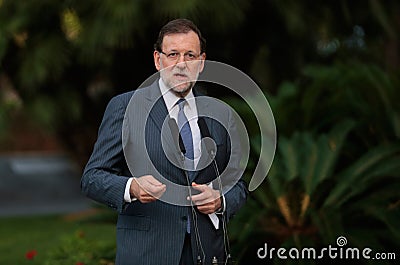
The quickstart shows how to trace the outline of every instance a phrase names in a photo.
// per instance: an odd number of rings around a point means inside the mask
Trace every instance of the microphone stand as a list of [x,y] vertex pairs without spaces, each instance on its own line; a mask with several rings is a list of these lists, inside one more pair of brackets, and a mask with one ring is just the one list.
[[[190,199],[191,214],[194,226],[196,246],[197,250],[197,258],[196,265],[203,265],[203,261],[205,258],[205,254],[202,246],[198,228],[197,216],[194,205],[192,200]],[[186,150],[183,143],[183,140],[180,134],[176,121],[171,117],[168,122],[173,139],[181,160],[182,165],[184,165],[185,157]],[[187,170],[183,169],[184,173],[188,186],[188,190],[189,198],[191,198],[192,194],[190,182]],[[202,260],[201,255],[204,255]]]
[[[221,198],[223,195],[222,183],[216,160],[216,151],[212,145],[211,143],[207,144],[205,141],[205,145],[206,149],[212,160],[213,169],[218,181],[218,187],[220,194]],[[225,260],[224,264],[233,264],[232,261],[230,246],[228,232],[227,233],[227,228],[226,215],[224,210],[221,215],[223,229],[224,239],[224,245],[226,257],[226,262]],[[206,123],[203,117],[199,117],[198,120],[198,124],[202,137],[204,138],[208,137],[208,138],[212,139]],[[218,264],[218,260],[214,257],[212,261],[212,264]]]

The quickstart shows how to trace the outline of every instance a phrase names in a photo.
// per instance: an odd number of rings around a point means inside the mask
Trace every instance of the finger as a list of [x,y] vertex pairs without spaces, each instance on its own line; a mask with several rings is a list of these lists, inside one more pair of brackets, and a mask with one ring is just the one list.
[[192,198],[193,202],[197,205],[206,205],[212,203],[215,199],[213,197],[209,196],[203,196],[205,197],[197,198]]
[[158,198],[156,199],[160,198],[165,192],[167,190],[165,188],[160,191],[154,194],[153,193],[153,197]]
[[137,199],[142,203],[147,203],[151,202],[151,197],[143,196]]
[[148,197],[150,198],[144,198],[140,200],[140,202],[145,203],[150,203],[155,201],[157,200],[153,197]]
[[156,194],[160,192],[161,192],[166,189],[166,185],[164,184],[158,185],[154,185],[149,182],[144,182],[146,183],[142,183],[142,189],[143,189],[148,193],[152,194]]
[[214,212],[213,209],[213,204],[209,203],[208,204],[200,205],[197,206],[197,208],[200,212],[205,214],[209,214]]
[[[200,191],[200,193],[195,195],[193,195],[191,196],[191,200],[197,203],[201,203],[202,201],[207,200],[207,198],[211,195],[209,194],[208,193],[208,187],[205,185],[201,185],[194,183],[192,183],[192,187],[196,190]],[[189,198],[188,199],[189,201]]]
[[149,187],[154,186],[161,186],[165,184],[163,184],[157,180],[151,175],[147,175],[138,178],[134,178],[139,185],[143,188],[149,189]]
[[154,197],[148,193],[144,190],[141,190],[140,197],[142,199],[148,199],[152,197]]
[[193,188],[197,190],[202,192],[206,191],[209,187],[206,185],[196,184],[198,183],[193,182],[192,185]]
[[153,186],[149,187],[146,189],[141,189],[142,191],[142,195],[146,197],[153,198],[155,200],[159,198],[163,195],[166,190],[166,185],[161,185],[163,186]]
[[206,196],[205,192],[204,192],[197,194],[190,197],[188,197],[188,200],[192,199],[190,200],[194,201],[192,202],[199,203],[207,199],[207,194]]
[[140,197],[140,201],[144,203],[147,203],[152,202],[157,200],[158,199],[150,194],[146,193],[144,193],[143,196]]
[[146,178],[146,179],[151,185],[158,186],[165,185],[162,183],[156,179],[151,175],[147,175]]
[[164,193],[166,189],[166,185],[162,184],[161,186],[150,186],[148,190],[147,190],[151,195],[156,196],[159,194],[163,194]]
[[158,185],[154,185],[150,183],[147,183],[145,186],[146,189],[151,192],[157,192],[162,190],[165,189],[166,186],[164,184]]

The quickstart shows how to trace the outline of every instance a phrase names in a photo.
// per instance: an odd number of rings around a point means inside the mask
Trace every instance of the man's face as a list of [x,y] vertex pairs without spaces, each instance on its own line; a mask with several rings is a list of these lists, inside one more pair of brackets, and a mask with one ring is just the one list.
[[200,54],[200,41],[196,33],[191,30],[187,33],[170,34],[164,36],[162,44],[162,52],[154,51],[154,60],[156,68],[160,73],[161,78],[168,88],[171,88],[176,93],[185,97],[192,87],[199,74],[203,69],[204,65],[205,53]]

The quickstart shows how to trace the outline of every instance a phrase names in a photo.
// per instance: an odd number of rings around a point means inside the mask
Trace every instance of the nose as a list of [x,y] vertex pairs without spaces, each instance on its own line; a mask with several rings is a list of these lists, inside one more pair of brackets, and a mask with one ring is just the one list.
[[177,64],[182,64],[186,62],[185,59],[185,58],[184,54],[180,53],[177,61]]
[[187,68],[186,67],[186,62],[183,54],[180,54],[180,55],[176,63],[176,66],[181,69]]

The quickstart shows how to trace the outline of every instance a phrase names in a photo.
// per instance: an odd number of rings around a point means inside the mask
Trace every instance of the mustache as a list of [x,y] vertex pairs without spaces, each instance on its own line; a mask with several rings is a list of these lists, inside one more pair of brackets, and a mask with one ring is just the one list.
[[175,75],[183,75],[188,76],[188,72],[184,70],[176,70],[175,72],[174,70],[172,74]]

